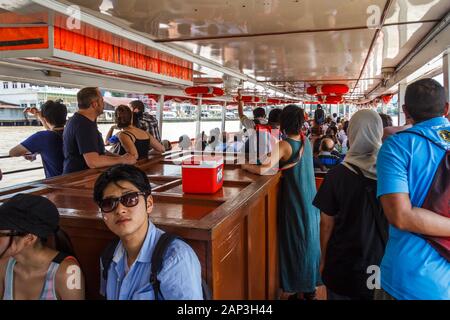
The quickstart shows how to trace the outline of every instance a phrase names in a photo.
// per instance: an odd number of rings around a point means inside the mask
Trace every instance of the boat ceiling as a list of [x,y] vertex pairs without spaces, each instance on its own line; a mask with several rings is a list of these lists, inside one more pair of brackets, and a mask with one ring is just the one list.
[[[382,69],[387,67],[396,68],[422,40],[450,11],[450,0],[234,0],[75,0],[67,1],[57,0],[61,3],[78,5],[85,11],[116,24],[133,30],[159,43],[198,55],[248,76],[263,84],[271,85],[301,97],[309,85],[329,83],[344,83],[350,86],[351,92],[348,98],[358,98],[372,91],[383,79]],[[195,64],[194,83],[218,83],[218,73]],[[376,28],[376,21],[381,22],[381,28]],[[18,4],[25,1],[7,1]]]

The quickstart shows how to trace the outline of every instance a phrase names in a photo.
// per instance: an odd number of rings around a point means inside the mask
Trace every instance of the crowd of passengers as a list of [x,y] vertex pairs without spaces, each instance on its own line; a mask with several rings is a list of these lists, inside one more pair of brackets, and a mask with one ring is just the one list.
[[[255,108],[253,120],[244,115],[241,100],[238,109],[246,140],[226,141],[218,129],[212,130],[209,137],[200,136],[196,143],[201,150],[231,150],[257,155],[256,160],[241,165],[243,169],[258,175],[281,173],[277,224],[278,230],[280,287],[292,299],[316,300],[316,287],[325,285],[329,300],[412,299],[450,299],[450,214],[448,210],[450,157],[450,136],[449,107],[443,86],[431,79],[422,79],[407,87],[403,109],[407,120],[404,126],[394,128],[390,117],[368,109],[357,111],[349,120],[339,119],[336,114],[328,117],[319,105],[312,120],[308,120],[303,109],[293,105],[271,111],[267,122],[264,108]],[[77,94],[79,110],[65,126],[66,110],[59,103],[50,101],[43,105],[39,117],[47,130],[35,134],[10,151],[13,156],[41,153],[47,177],[78,171],[89,168],[110,167],[99,176],[94,186],[93,199],[98,204],[105,224],[117,237],[100,258],[100,292],[106,299],[119,300],[160,299],[204,299],[200,262],[192,248],[180,238],[171,241],[163,255],[161,267],[155,278],[152,269],[152,255],[165,233],[154,225],[149,218],[154,204],[147,175],[133,164],[140,158],[147,156],[150,148],[161,153],[171,147],[161,144],[156,120],[144,112],[144,105],[139,101],[116,108],[116,122],[104,141],[97,128],[96,119],[103,111],[103,101],[98,88],[84,88]],[[0,206],[0,291],[5,299],[84,299],[84,277],[68,237],[59,227],[59,212],[51,201],[39,195],[17,194]],[[324,175],[323,183],[316,189],[316,171]],[[179,147],[191,147],[191,142],[182,136]],[[105,151],[105,142],[112,145],[116,154]],[[256,147],[252,144],[252,135],[258,136]]]

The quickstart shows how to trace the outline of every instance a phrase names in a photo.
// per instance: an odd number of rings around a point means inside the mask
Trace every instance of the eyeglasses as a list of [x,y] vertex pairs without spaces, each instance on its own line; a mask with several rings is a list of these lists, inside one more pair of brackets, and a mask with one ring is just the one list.
[[139,196],[141,195],[145,197],[147,193],[141,192],[132,192],[122,195],[121,197],[115,198],[106,198],[101,200],[98,204],[100,208],[103,213],[109,213],[113,211],[117,208],[119,202],[126,207],[132,207],[136,206],[139,202]]

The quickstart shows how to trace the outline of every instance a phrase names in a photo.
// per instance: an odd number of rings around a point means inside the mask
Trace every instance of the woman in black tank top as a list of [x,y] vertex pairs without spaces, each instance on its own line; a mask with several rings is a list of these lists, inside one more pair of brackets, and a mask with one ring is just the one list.
[[134,156],[138,159],[146,158],[150,149],[152,148],[161,153],[165,151],[165,149],[163,145],[147,132],[136,127],[132,123],[132,111],[128,106],[120,105],[115,109],[115,116],[117,127],[123,130],[118,135],[118,137],[120,142],[119,153],[121,155],[128,153]]

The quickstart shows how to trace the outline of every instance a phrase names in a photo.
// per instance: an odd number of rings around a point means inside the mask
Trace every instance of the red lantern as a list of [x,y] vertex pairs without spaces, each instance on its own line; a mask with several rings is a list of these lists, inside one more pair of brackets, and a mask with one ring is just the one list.
[[222,96],[224,93],[223,89],[217,87],[201,86],[196,86],[192,87],[188,87],[184,90],[187,95],[194,96],[201,96],[205,98],[209,98],[217,96]]
[[[255,96],[241,96],[241,101],[245,103],[256,103],[260,102],[260,98]],[[237,96],[236,95],[235,100],[238,101],[239,97]]]
[[312,86],[307,88],[307,94],[312,95],[335,95],[337,96],[345,94],[349,92],[349,88],[347,85],[341,84],[324,84],[326,85]]
[[282,100],[281,99],[273,98],[268,98],[267,101],[268,104],[281,104],[282,102]]
[[387,94],[389,95],[385,95],[381,96],[381,99],[384,104],[389,104],[389,103],[391,100],[393,96],[393,94]]
[[343,97],[341,96],[321,96],[319,97],[319,101],[320,103],[329,104],[337,104],[343,102]]

